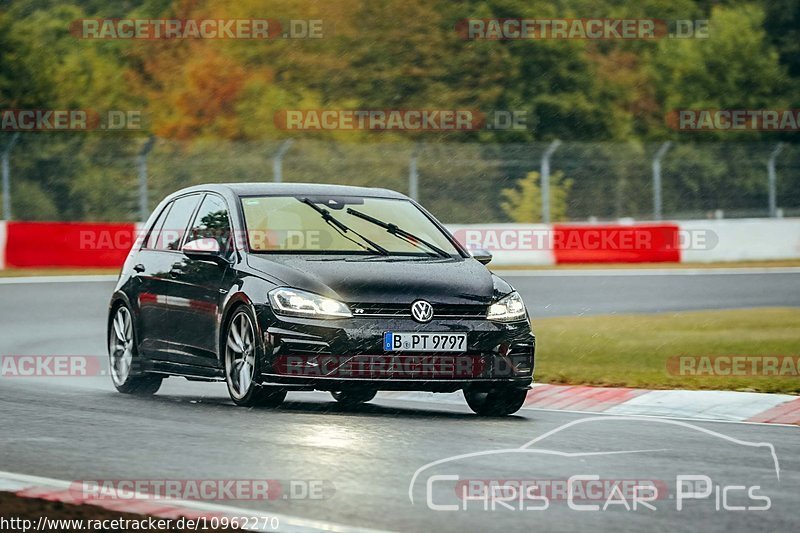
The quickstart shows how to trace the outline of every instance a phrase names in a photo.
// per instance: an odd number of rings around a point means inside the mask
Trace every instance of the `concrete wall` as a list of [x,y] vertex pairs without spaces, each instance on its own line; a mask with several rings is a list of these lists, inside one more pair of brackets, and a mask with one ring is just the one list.
[[679,223],[682,229],[695,235],[705,231],[711,237],[716,239],[716,244],[705,249],[701,246],[689,247],[682,251],[682,262],[691,263],[700,263],[721,261],[800,259],[800,219],[737,219],[735,220],[689,221]]

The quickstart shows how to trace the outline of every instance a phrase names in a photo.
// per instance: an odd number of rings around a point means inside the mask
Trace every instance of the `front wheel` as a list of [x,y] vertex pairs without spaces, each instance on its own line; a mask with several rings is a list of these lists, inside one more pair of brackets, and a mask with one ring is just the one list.
[[464,395],[467,403],[472,410],[477,414],[483,416],[506,416],[517,412],[523,405],[527,395],[527,389],[508,388],[506,389],[496,389],[489,391],[475,391],[464,389]]
[[287,390],[265,387],[257,382],[258,349],[254,320],[249,311],[246,307],[240,307],[232,316],[227,325],[224,364],[226,381],[230,397],[236,405],[250,407],[254,406],[271,407],[278,407],[286,397]]
[[358,390],[336,391],[330,393],[336,401],[347,406],[353,406],[369,402],[376,396],[377,392],[376,390],[365,389],[363,390]]
[[159,390],[163,377],[155,375],[135,375],[132,371],[136,355],[136,347],[132,314],[130,310],[125,304],[121,304],[115,309],[109,331],[109,370],[114,386],[119,392],[127,394],[146,395],[153,395]]

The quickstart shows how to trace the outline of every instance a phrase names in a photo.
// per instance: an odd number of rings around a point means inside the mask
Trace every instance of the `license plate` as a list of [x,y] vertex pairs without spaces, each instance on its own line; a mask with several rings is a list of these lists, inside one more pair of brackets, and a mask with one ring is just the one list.
[[384,351],[432,352],[465,352],[467,345],[467,333],[434,333],[412,332],[384,332]]

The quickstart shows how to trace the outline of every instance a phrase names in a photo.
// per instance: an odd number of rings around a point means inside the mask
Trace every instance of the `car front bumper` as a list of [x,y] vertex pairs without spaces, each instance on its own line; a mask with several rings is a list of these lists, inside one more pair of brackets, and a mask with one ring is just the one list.
[[[268,305],[255,308],[264,344],[264,355],[260,365],[262,382],[296,388],[327,390],[341,390],[354,387],[384,390],[414,390],[448,392],[466,388],[489,390],[502,387],[527,388],[532,382],[535,359],[535,338],[527,320],[510,323],[493,322],[482,318],[435,318],[424,325],[406,317],[359,317],[324,320],[275,315]],[[467,350],[463,353],[386,352],[383,345],[383,334],[388,331],[447,333],[467,333]]]

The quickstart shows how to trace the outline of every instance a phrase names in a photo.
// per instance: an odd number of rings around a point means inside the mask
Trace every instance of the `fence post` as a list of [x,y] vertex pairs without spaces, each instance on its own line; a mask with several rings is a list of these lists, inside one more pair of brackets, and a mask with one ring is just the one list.
[[3,220],[10,221],[12,216],[11,207],[10,176],[10,170],[9,159],[10,153],[19,136],[19,132],[15,132],[2,154],[2,183],[3,205]]
[[416,201],[419,201],[419,177],[417,164],[418,156],[422,146],[421,143],[417,143],[412,152],[409,163],[409,183],[408,188],[410,197]]
[[274,183],[281,183],[283,178],[282,177],[282,164],[283,158],[286,153],[294,141],[292,139],[288,139],[282,143],[278,150],[273,157],[273,179]]
[[768,166],[768,197],[769,217],[774,218],[778,216],[777,206],[776,179],[775,165],[776,159],[783,149],[784,147],[783,143],[778,143],[769,158],[767,168]]
[[148,175],[147,158],[155,143],[155,137],[151,136],[146,142],[140,152],[137,159],[139,186],[139,218],[141,222],[145,222],[149,216],[148,185]]
[[540,165],[541,192],[542,210],[542,222],[546,224],[550,223],[550,158],[555,151],[561,144],[561,140],[555,139],[550,144],[543,154]]
[[661,168],[661,161],[672,144],[669,140],[660,146],[652,161],[652,175],[653,197],[653,216],[654,220],[659,221],[662,219],[662,191]]
[[19,138],[19,132],[15,132],[2,153],[2,183],[3,205],[3,220],[11,220],[12,216],[11,207],[10,174],[10,166],[9,159],[11,150]]

